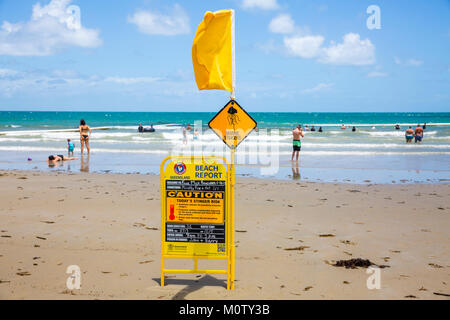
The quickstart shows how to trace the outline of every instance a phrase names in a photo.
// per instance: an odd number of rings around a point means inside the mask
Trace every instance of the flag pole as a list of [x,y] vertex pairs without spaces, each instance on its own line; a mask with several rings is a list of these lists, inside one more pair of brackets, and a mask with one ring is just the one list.
[[[231,184],[230,188],[231,192],[230,199],[231,219],[230,223],[231,235],[230,240],[231,246],[230,250],[231,266],[231,280],[230,289],[234,291],[235,271],[235,242],[234,238],[235,230],[235,169],[235,145],[230,150],[231,172],[230,171],[231,179]],[[231,34],[232,66],[232,85],[231,100],[235,100],[235,83],[236,79],[235,58],[235,12],[233,9],[231,12]]]
[[235,11],[231,9],[231,37],[232,63],[232,83],[231,100],[235,100],[235,84],[236,80],[235,59]]

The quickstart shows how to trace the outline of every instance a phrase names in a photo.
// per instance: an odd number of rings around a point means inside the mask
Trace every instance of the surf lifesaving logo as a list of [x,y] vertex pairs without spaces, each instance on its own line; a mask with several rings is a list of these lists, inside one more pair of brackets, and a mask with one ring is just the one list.
[[179,162],[175,164],[174,169],[175,173],[179,175],[183,175],[186,171],[186,166],[183,162]]

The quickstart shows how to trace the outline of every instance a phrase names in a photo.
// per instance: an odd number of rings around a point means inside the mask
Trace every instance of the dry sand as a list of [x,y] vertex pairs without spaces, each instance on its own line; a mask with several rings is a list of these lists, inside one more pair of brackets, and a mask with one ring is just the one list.
[[[236,290],[227,292],[224,275],[171,275],[166,281],[166,287],[160,287],[160,208],[159,177],[152,175],[133,175],[53,173],[0,171],[0,299],[450,299],[437,293],[450,294],[450,216],[450,185],[340,185],[238,178],[236,197]],[[348,269],[330,265],[339,259],[363,258],[390,267],[381,269],[381,289],[367,290],[366,281],[369,276],[364,268]],[[66,287],[66,268],[70,265],[79,265],[82,273],[81,289],[69,291]],[[168,268],[177,265],[192,268],[192,260],[172,261]],[[219,262],[202,261],[199,267],[206,267]]]

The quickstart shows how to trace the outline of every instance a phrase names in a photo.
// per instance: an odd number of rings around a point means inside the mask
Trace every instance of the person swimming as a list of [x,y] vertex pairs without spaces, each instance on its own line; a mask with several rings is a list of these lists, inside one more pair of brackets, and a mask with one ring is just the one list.
[[315,132],[316,131],[315,126],[312,126],[310,130],[311,132]]
[[352,128],[352,132],[356,132],[356,127],[354,125]]
[[322,127],[319,127],[318,132],[323,132]]

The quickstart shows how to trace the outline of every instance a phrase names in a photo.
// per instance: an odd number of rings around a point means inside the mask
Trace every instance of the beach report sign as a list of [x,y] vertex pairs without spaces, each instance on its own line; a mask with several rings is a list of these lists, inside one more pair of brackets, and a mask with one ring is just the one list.
[[[168,157],[161,164],[161,285],[164,285],[164,273],[219,273],[228,274],[228,283],[230,287],[231,277],[231,265],[235,263],[231,258],[230,242],[231,224],[232,218],[229,213],[229,193],[230,187],[229,166],[225,158],[205,157],[190,157],[186,158]],[[199,270],[198,265],[198,259],[227,259],[227,270]],[[165,269],[164,259],[194,259],[194,270],[176,269]]]

